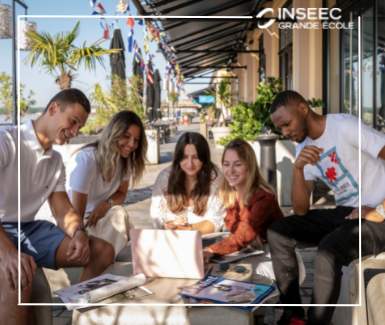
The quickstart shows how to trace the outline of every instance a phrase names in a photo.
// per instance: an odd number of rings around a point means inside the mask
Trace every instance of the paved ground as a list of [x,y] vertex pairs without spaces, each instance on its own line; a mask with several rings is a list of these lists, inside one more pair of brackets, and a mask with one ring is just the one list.
[[[160,171],[171,164],[175,145],[180,136],[187,131],[199,132],[199,123],[194,123],[189,126],[179,126],[177,135],[171,139],[167,144],[161,144],[161,163],[157,165],[148,165],[145,172],[143,179],[140,185],[128,193],[127,198],[124,204],[136,228],[146,229],[153,228],[149,212],[150,208],[152,189],[156,178]],[[305,280],[301,287],[301,294],[303,303],[310,303],[310,299],[312,291],[314,269],[313,265],[315,254],[315,249],[299,250],[305,264],[307,275]],[[71,324],[72,313],[64,309],[53,310],[54,321],[53,325],[64,325]],[[213,140],[209,140],[213,162],[220,166],[223,149],[216,149]],[[286,207],[282,209],[286,217],[291,214],[291,207]]]

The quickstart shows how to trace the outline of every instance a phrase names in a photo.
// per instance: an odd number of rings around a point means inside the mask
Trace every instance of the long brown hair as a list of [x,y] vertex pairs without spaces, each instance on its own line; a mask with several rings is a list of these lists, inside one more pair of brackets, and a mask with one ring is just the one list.
[[[243,165],[246,167],[247,171],[245,190],[239,204],[241,206],[248,205],[250,199],[259,189],[263,189],[267,192],[275,196],[275,192],[272,186],[265,180],[261,174],[254,151],[250,144],[241,139],[235,139],[225,146],[222,158],[222,166],[223,166],[225,154],[229,150],[234,150],[237,154]],[[223,175],[219,191],[219,197],[227,209],[228,208],[233,208],[236,201],[236,190],[234,187],[230,186],[226,178]]]
[[[139,182],[142,177],[147,159],[146,155],[148,144],[143,124],[138,115],[131,111],[121,111],[114,115],[102,133],[101,139],[86,145],[76,150],[73,154],[87,147],[95,147],[97,150],[97,158],[100,164],[103,178],[106,182],[110,182],[118,167],[119,161],[122,161],[123,168],[121,176],[121,180],[125,176],[128,170],[129,166],[131,166],[130,184],[132,188]],[[120,138],[124,135],[127,130],[132,124],[137,125],[140,129],[140,138],[138,146],[127,158],[123,158],[120,153],[117,143]]]
[[186,132],[179,138],[175,149],[167,188],[165,192],[167,200],[167,205],[170,211],[174,214],[185,210],[184,202],[187,198],[185,183],[185,174],[180,166],[180,161],[183,159],[185,146],[192,143],[195,146],[199,159],[203,164],[202,169],[198,172],[196,185],[192,191],[190,197],[193,201],[194,205],[194,209],[193,213],[199,216],[203,216],[206,211],[208,199],[210,195],[211,182],[213,182],[218,176],[217,168],[211,161],[210,150],[207,141],[201,134],[194,132]]

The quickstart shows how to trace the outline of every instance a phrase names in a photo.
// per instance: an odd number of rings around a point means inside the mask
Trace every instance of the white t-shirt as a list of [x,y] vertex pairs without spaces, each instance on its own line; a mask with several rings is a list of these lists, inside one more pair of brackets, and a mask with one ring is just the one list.
[[[40,208],[52,192],[65,192],[65,170],[60,153],[50,148],[44,151],[37,137],[31,120],[20,126],[20,222],[30,222],[34,221],[35,216]],[[0,218],[2,222],[18,222],[18,126],[0,128]]]
[[[71,157],[67,165],[67,173],[68,177],[66,185],[68,196],[72,202],[72,190],[88,195],[87,200],[86,213],[91,213],[96,206],[101,202],[110,198],[114,194],[116,193],[121,183],[121,175],[123,167],[121,160],[110,182],[104,181],[101,172],[101,168],[96,153],[96,147],[87,147],[79,151]],[[124,176],[123,181],[129,180],[131,173],[131,168],[129,167],[126,175]]]
[[[318,178],[325,182],[333,191],[335,195],[336,204],[340,206],[359,207],[359,120],[356,116],[345,114],[329,114],[327,117],[325,130],[320,138],[313,140],[307,137],[304,142],[296,146],[297,157],[304,146],[316,146],[324,149],[324,153],[320,156],[322,160],[315,167],[309,164],[305,166],[304,171],[305,180],[315,180]],[[361,191],[361,204],[365,206],[375,207],[383,201],[385,197],[385,161],[377,156],[385,145],[385,135],[372,128],[361,121],[361,177],[362,182]]]
[[220,199],[217,197],[220,179],[219,173],[216,180],[211,183],[210,194],[207,204],[206,213],[202,216],[198,216],[193,213],[194,208],[193,206],[189,207],[175,215],[171,212],[167,206],[167,201],[163,191],[167,188],[171,167],[171,165],[161,171],[155,182],[152,195],[152,201],[150,211],[151,217],[155,228],[160,229],[163,227],[166,222],[174,220],[176,215],[180,217],[187,217],[188,223],[191,224],[195,224],[207,220],[211,221],[214,225],[215,229],[214,232],[218,232],[221,231],[226,215],[226,210]]

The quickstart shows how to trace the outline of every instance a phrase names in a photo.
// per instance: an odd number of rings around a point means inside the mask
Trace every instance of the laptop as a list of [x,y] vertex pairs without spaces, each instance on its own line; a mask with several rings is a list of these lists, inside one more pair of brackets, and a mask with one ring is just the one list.
[[202,279],[204,276],[204,268],[201,232],[197,231],[165,230],[149,229],[130,229],[130,236],[134,276],[142,273],[147,277],[183,278],[192,279]]

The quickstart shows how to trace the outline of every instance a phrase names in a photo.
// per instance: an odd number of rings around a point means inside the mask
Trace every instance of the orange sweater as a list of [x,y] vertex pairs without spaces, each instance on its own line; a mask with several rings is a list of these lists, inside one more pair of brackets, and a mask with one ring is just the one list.
[[273,222],[283,217],[283,214],[275,197],[264,190],[260,188],[251,198],[248,205],[241,208],[236,200],[234,207],[230,209],[226,209],[227,214],[225,219],[226,227],[231,233],[230,237],[225,238],[220,243],[209,246],[215,254],[220,255],[230,254],[250,244],[255,239],[258,234],[264,239],[267,239],[267,230]]

